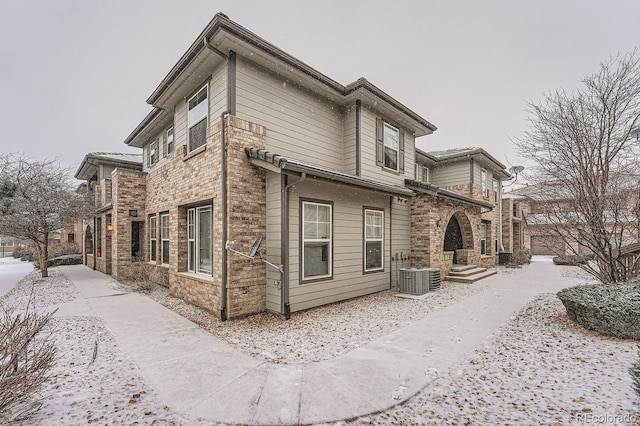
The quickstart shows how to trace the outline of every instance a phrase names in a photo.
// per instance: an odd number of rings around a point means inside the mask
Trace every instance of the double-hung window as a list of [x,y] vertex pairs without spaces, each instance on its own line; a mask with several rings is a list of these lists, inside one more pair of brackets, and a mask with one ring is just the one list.
[[150,144],[149,151],[149,164],[150,166],[156,164],[158,161],[159,154],[158,151],[158,140],[156,140]]
[[174,151],[174,130],[173,126],[167,130],[166,135],[166,151],[167,155]]
[[419,179],[419,164],[417,163],[415,163],[414,172],[414,178],[417,182]]
[[165,213],[160,215],[160,226],[161,248],[161,263],[165,265],[169,265],[169,214]]
[[429,183],[429,168],[426,166],[422,166],[422,182],[425,183]]
[[481,223],[480,226],[480,243],[481,255],[486,255],[487,253],[487,244],[486,246],[487,240],[487,230],[486,223]]
[[384,143],[384,167],[393,170],[398,171],[399,147],[399,130],[385,122],[383,125],[384,127],[383,139]]
[[208,86],[206,85],[188,100],[188,113],[187,117],[188,125],[188,150],[190,152],[206,144],[206,135],[208,112]]
[[365,244],[364,267],[365,272],[383,270],[384,236],[384,212],[380,210],[364,209],[364,239]]
[[303,279],[312,279],[327,278],[331,276],[332,272],[332,205],[325,203],[304,201],[302,204],[302,260],[302,275]]
[[157,216],[154,214],[149,216],[149,238],[150,262],[156,262],[157,258]]
[[481,179],[482,193],[484,197],[487,197],[488,195],[487,180],[487,173],[486,169],[482,168],[481,169]]
[[188,252],[188,271],[211,275],[213,259],[212,258],[213,251],[212,246],[212,208],[210,205],[193,208],[187,210],[187,230]]

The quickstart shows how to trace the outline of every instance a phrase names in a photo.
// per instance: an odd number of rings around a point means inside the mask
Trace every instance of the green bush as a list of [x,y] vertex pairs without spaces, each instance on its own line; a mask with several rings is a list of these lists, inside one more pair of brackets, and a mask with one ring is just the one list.
[[587,285],[573,287],[562,290],[556,294],[565,307],[568,316],[577,323],[588,329],[593,330],[605,335],[621,338],[640,340],[640,285],[638,279],[624,283],[618,283]]
[[629,371],[632,377],[632,387],[640,398],[640,345],[638,345],[639,358],[632,365]]

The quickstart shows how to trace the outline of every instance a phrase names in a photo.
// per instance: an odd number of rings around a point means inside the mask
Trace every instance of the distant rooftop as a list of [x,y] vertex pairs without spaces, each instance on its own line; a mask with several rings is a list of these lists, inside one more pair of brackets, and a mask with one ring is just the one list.
[[448,158],[450,157],[454,157],[483,152],[485,151],[479,147],[464,147],[462,148],[454,148],[446,150],[434,151],[428,151],[427,153],[431,155],[440,159]]
[[130,153],[125,153],[103,152],[93,152],[88,154],[87,153],[87,157],[98,158],[120,162],[142,163],[143,159],[142,154]]
[[102,164],[110,165],[116,167],[122,167],[137,170],[142,170],[142,166],[143,158],[142,154],[105,152],[93,152],[85,155],[85,156],[75,174],[76,179],[85,180],[91,178],[96,172],[95,170]]

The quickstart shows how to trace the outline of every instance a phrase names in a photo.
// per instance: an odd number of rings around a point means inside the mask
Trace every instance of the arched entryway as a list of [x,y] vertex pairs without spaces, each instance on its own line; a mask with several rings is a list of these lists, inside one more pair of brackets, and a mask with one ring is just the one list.
[[448,222],[444,237],[443,250],[446,252],[453,252],[453,264],[457,264],[458,260],[457,251],[463,249],[473,249],[473,237],[471,224],[466,214],[461,211],[456,211],[450,218]]

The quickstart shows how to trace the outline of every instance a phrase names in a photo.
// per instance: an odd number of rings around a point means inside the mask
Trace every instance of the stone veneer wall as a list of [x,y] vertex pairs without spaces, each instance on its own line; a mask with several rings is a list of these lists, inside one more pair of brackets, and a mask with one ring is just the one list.
[[[448,274],[452,266],[452,253],[443,251],[445,234],[448,222],[454,214],[458,217],[465,239],[465,248],[474,249],[468,260],[471,263],[480,264],[480,250],[478,226],[480,222],[481,207],[445,199],[427,194],[418,194],[411,200],[411,251],[412,267],[422,268],[426,267],[439,268],[443,278]],[[437,220],[442,220],[441,227],[436,226]]]
[[[168,163],[146,176],[146,215],[168,212],[170,217],[170,267],[160,265],[159,257],[156,265],[149,264],[149,273],[161,276],[166,271],[171,294],[216,313],[221,310],[222,254],[225,243],[222,239],[221,182],[221,124],[217,122],[207,130],[207,144],[191,153],[186,153],[186,146],[181,146],[172,153]],[[245,147],[265,148],[266,128],[234,117],[226,117],[228,167],[227,171],[228,193],[227,199],[228,239],[235,241],[234,248],[240,251],[248,251],[258,234],[266,234],[266,207],[265,174],[263,170],[250,165],[244,151]],[[227,317],[232,318],[262,311],[266,308],[266,281],[265,264],[256,260],[243,259],[229,252],[228,256],[227,303]],[[213,205],[213,272],[211,276],[187,272],[187,252],[186,213],[188,208],[200,205]],[[148,242],[148,226],[145,231]]]
[[[117,280],[124,281],[145,277],[142,262],[132,262],[131,246],[132,242],[132,221],[145,221],[145,207],[146,177],[144,173],[132,170],[116,169],[112,173],[112,181],[113,224],[114,228],[112,241],[113,259],[112,275]],[[144,258],[147,247],[144,240],[140,242]],[[137,216],[133,217],[129,215],[129,210],[137,210]]]

